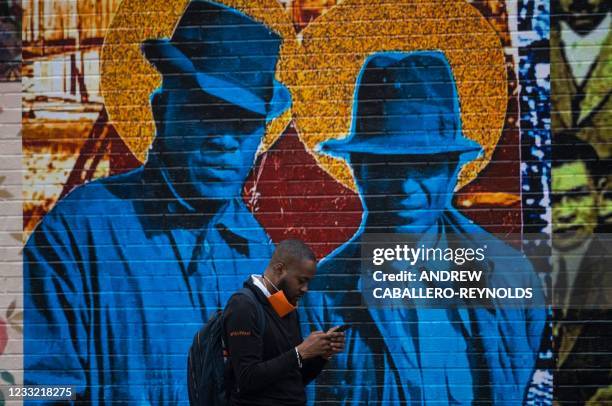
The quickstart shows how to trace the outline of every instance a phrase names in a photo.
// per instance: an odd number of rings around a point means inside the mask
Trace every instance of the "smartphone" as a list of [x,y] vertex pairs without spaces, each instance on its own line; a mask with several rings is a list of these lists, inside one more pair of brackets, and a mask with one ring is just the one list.
[[351,328],[351,325],[349,324],[346,324],[342,325],[332,332],[344,332],[350,328]]

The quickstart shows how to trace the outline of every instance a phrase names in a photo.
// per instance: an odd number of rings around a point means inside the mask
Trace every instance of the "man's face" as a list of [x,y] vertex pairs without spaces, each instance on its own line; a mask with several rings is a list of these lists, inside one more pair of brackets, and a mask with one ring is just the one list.
[[241,188],[250,170],[258,147],[265,130],[265,121],[263,117],[234,105],[226,103],[200,90],[168,91],[166,105],[159,142],[162,158],[174,181],[180,183],[177,188],[187,189],[190,196],[217,199],[229,199],[240,195]]
[[582,35],[587,34],[597,27],[598,24],[605,18],[606,14],[610,9],[610,2],[605,0],[557,0],[563,18],[570,26],[574,31]]
[[283,291],[289,302],[295,306],[303,295],[307,293],[309,282],[314,278],[316,271],[316,261],[308,259],[304,259],[296,262],[294,264],[284,265],[284,273],[279,282],[279,288]]
[[555,248],[562,251],[575,248],[593,233],[597,222],[597,214],[598,194],[588,172],[585,164],[577,160],[552,169],[552,184],[553,200],[552,204],[553,234],[553,244]]
[[390,229],[396,233],[422,233],[435,224],[445,209],[449,207],[456,181],[457,156],[441,154],[437,155],[395,155],[351,154],[350,160],[353,167],[357,183],[362,194],[368,211],[367,227],[381,227],[380,233]]

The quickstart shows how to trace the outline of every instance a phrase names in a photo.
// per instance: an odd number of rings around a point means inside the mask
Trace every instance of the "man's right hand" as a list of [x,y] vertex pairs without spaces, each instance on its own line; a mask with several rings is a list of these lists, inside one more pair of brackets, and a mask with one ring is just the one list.
[[298,351],[302,359],[306,359],[313,358],[319,356],[324,357],[331,349],[331,341],[329,336],[325,333],[321,331],[315,331],[310,334],[301,344],[297,346]]

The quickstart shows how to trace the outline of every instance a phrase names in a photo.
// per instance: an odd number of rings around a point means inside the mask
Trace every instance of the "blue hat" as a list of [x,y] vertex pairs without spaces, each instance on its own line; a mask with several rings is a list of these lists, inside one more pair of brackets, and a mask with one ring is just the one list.
[[142,49],[145,56],[162,74],[164,89],[192,88],[193,78],[199,87],[206,92],[223,100],[266,117],[268,121],[278,116],[290,107],[291,97],[288,89],[274,78],[279,51],[282,40],[280,36],[265,25],[234,9],[214,2],[199,0],[192,0],[181,17],[170,40],[166,39],[150,39],[143,42]]
[[318,145],[318,150],[332,155],[345,156],[351,153],[414,155],[445,154],[454,153],[462,154],[461,161],[477,158],[482,149],[480,145],[464,136],[461,129],[461,121],[458,97],[452,72],[447,60],[442,52],[434,51],[416,51],[412,52],[384,52],[373,54],[367,58],[358,76],[355,92],[351,130],[346,138],[328,140]]

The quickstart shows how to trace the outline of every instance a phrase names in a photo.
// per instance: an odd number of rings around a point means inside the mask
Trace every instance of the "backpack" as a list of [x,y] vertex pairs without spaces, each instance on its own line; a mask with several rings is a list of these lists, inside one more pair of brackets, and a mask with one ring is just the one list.
[[[225,380],[226,367],[229,361],[223,341],[224,334],[223,327],[223,312],[218,310],[195,336],[188,354],[187,377],[190,406],[227,406],[229,395]],[[249,288],[242,288],[233,295],[241,294],[247,296],[256,306],[258,327],[262,334],[265,329],[265,317],[262,306]]]

